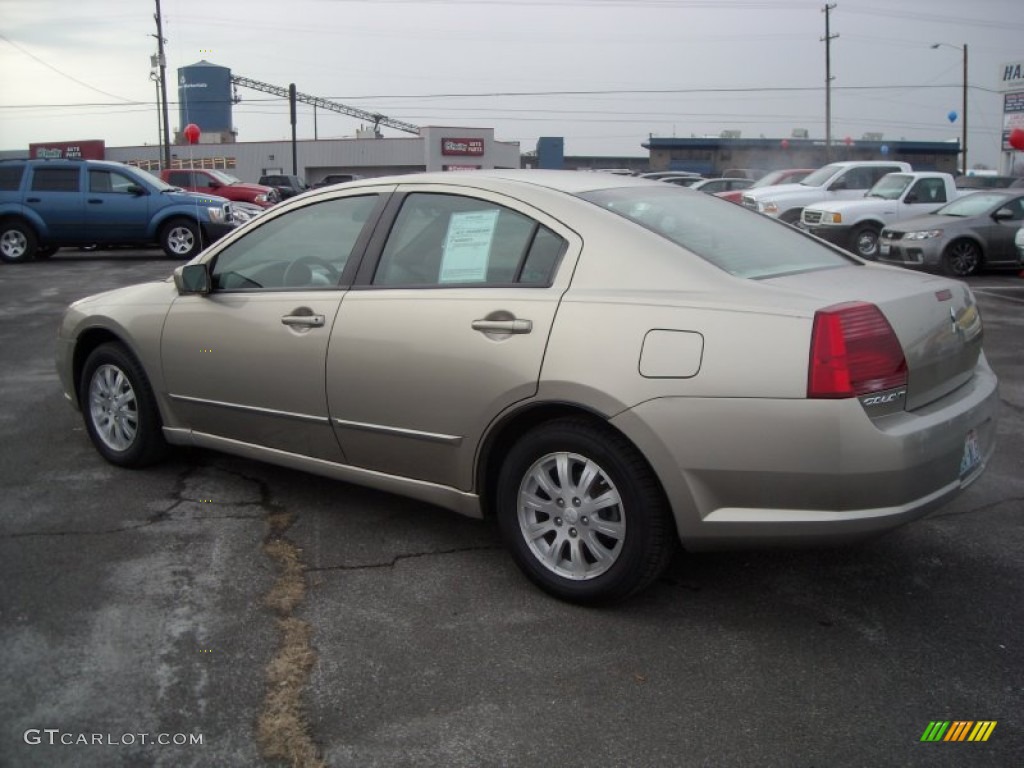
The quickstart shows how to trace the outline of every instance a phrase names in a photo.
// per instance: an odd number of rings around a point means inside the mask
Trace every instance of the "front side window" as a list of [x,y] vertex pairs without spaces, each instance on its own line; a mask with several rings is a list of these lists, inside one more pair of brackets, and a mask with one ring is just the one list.
[[34,172],[31,187],[33,191],[46,191],[77,192],[79,188],[79,168],[58,168],[37,167]]
[[947,202],[946,187],[942,179],[922,179],[917,182],[909,194],[918,202],[925,203],[943,203]]
[[[674,189],[620,188],[583,193],[581,197],[611,212],[631,220],[677,244],[723,270],[739,277],[757,279],[820,269],[840,267],[858,263],[851,257],[826,247],[789,226],[737,206],[729,205],[706,195],[690,195]],[[680,259],[688,255],[681,250]]]
[[213,290],[308,289],[337,287],[342,273],[363,230],[378,202],[377,194],[318,202],[287,212],[251,229],[248,234],[219,253],[212,271]]
[[406,198],[389,235],[373,280],[374,286],[393,286],[550,285],[566,242],[558,235],[529,217],[488,201],[454,195],[426,193],[413,193]]
[[137,181],[120,173],[104,170],[89,170],[89,191],[95,193],[109,193],[132,194],[131,188],[140,186]]

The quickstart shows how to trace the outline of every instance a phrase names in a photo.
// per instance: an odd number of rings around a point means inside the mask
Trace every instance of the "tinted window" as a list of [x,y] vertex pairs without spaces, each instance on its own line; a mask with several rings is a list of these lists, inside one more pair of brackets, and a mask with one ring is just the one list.
[[271,219],[255,227],[244,237],[229,246],[218,255],[212,272],[214,290],[332,288],[336,286],[365,224],[376,206],[378,196],[368,195],[327,201],[308,205]]
[[789,226],[707,195],[675,189],[627,188],[584,193],[581,197],[633,221],[680,245],[718,267],[736,276],[751,278],[763,278],[804,271],[850,265],[858,262],[820,244]]
[[191,182],[190,173],[186,171],[171,171],[168,176],[168,180],[171,185],[179,187],[187,187],[192,186]]
[[11,165],[0,165],[0,190],[5,191],[15,191],[19,189],[25,166],[21,164]]
[[136,180],[119,173],[105,170],[89,170],[89,192],[95,192],[131,194],[131,187],[139,186]]
[[452,195],[417,193],[407,197],[391,231],[374,278],[374,284],[389,286],[549,284],[565,244],[562,238],[529,217],[487,201]]
[[79,188],[79,168],[54,168],[36,167],[34,171],[31,189],[35,191],[60,191],[77,192]]

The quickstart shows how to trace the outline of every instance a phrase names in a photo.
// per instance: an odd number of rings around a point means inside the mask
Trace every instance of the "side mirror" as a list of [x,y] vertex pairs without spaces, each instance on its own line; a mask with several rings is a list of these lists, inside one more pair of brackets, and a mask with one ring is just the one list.
[[992,214],[992,218],[997,222],[1010,220],[1014,219],[1015,213],[1009,208],[1000,208]]
[[135,196],[143,196],[149,193],[141,186],[136,184],[132,184],[127,187],[127,191],[131,194]]
[[908,194],[904,199],[904,204],[914,204],[920,201],[919,200],[916,194]]
[[208,187],[215,189],[221,187],[222,185],[218,180],[212,179],[208,182]]
[[175,269],[173,274],[175,285],[180,295],[206,295],[210,293],[212,287],[210,273],[206,263],[196,263],[183,265]]
[[848,185],[846,180],[841,178],[835,181],[830,187],[830,191],[838,191],[848,189]]

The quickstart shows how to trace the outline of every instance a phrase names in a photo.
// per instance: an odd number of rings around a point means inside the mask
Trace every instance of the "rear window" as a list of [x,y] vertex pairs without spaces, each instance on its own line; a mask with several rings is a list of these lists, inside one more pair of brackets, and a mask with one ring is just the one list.
[[75,167],[67,168],[58,167],[54,168],[36,167],[33,174],[31,189],[35,191],[50,191],[77,192],[79,188],[79,168]]
[[582,198],[633,221],[683,247],[723,270],[739,277],[758,279],[861,263],[852,257],[830,248],[790,226],[715,197],[685,189],[669,187],[665,189],[633,187],[595,191],[582,194]]
[[25,165],[20,164],[14,165],[0,165],[0,191],[17,191],[20,187],[22,177]]

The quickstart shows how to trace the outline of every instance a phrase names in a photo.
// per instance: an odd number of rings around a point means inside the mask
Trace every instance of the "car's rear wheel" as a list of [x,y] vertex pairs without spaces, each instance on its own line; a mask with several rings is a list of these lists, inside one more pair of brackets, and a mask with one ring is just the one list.
[[524,435],[506,456],[497,486],[497,514],[502,535],[518,565],[533,582],[558,598],[580,603],[608,602],[623,599],[647,586],[663,571],[676,547],[674,529],[661,488],[645,460],[627,440],[617,433],[583,418],[566,418],[543,424]]
[[872,260],[877,259],[879,247],[880,228],[876,225],[866,224],[860,227],[854,232],[852,240],[854,253],[864,259]]
[[35,258],[38,245],[35,233],[28,225],[16,220],[8,220],[0,224],[0,259],[9,263],[21,263],[30,261]]
[[963,239],[955,241],[948,246],[942,256],[942,269],[948,275],[956,277],[966,277],[976,274],[981,266],[982,253],[980,248],[974,241]]
[[111,463],[126,467],[142,467],[157,461],[166,450],[161,428],[161,421],[151,386],[141,366],[121,344],[107,343],[99,346],[90,353],[83,367],[79,389],[85,425],[90,438],[100,454]]
[[161,231],[160,244],[167,256],[173,258],[190,259],[200,252],[202,247],[200,230],[197,224],[186,219],[176,219],[167,223]]

